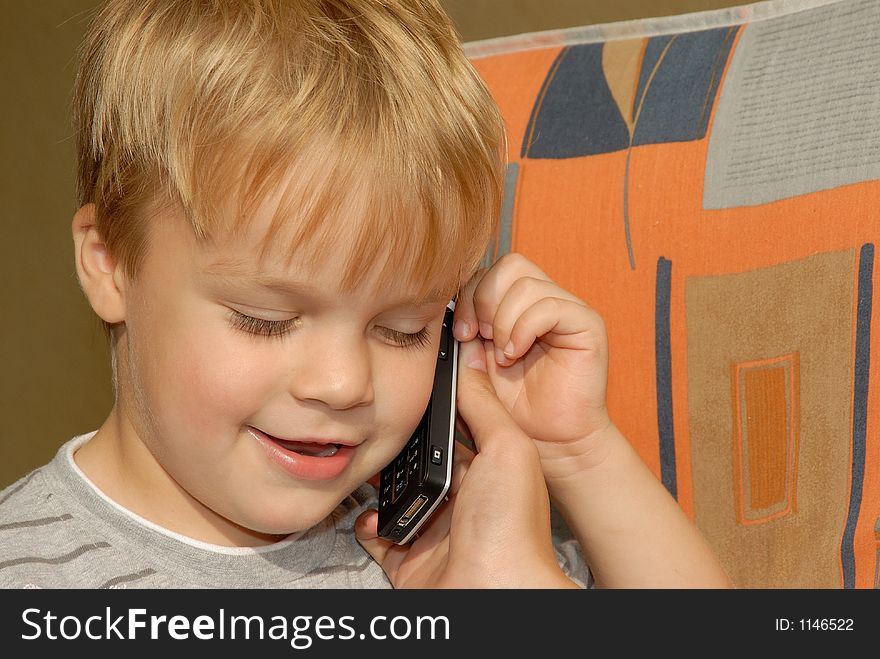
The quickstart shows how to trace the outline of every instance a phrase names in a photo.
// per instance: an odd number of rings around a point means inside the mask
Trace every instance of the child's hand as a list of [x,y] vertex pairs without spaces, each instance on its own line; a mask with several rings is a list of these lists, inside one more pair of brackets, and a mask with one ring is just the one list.
[[[416,540],[405,547],[377,537],[377,513],[371,510],[361,515],[356,523],[356,534],[360,543],[384,569],[395,588],[508,588],[577,587],[560,569],[552,546],[548,494],[537,453],[531,440],[515,423],[497,397],[487,376],[484,352],[478,339],[461,346],[457,401],[458,411],[467,425],[478,451],[475,455],[460,445],[456,446],[453,479],[448,499],[422,528]],[[467,367],[474,361],[477,367]]]
[[[480,270],[462,290],[456,301],[454,335],[461,341],[469,341],[480,333],[484,337],[489,378],[500,399],[515,421],[535,441],[547,480],[568,475],[595,460],[600,460],[603,452],[595,441],[600,432],[611,425],[606,406],[608,355],[606,331],[601,317],[582,300],[561,288],[533,263],[520,254],[511,253],[501,258],[489,270]],[[512,346],[505,356],[509,342]]]

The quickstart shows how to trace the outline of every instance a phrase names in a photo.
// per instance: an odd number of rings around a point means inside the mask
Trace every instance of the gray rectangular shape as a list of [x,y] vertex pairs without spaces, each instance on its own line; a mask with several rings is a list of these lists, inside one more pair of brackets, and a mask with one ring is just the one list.
[[880,71],[876,65],[880,58],[880,4],[874,0],[852,0],[745,26],[722,87],[711,131],[706,167],[703,203],[705,209],[751,206],[880,177]]

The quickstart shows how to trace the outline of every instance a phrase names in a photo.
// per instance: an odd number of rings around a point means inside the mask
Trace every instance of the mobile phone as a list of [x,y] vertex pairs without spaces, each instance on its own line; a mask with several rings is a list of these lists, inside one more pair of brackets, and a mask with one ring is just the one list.
[[458,342],[453,336],[452,327],[456,299],[452,299],[445,310],[431,396],[420,423],[400,453],[380,473],[378,516],[378,535],[402,545],[408,542],[445,498],[451,482],[456,410],[456,384],[457,380]]

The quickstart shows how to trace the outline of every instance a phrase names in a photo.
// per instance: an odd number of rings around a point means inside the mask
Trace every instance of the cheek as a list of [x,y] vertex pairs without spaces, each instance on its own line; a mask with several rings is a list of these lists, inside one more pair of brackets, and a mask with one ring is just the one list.
[[410,358],[388,363],[388,368],[382,368],[379,375],[375,377],[374,384],[377,401],[384,401],[386,422],[401,436],[400,443],[405,441],[420,421],[429,400],[433,386],[433,378],[436,359],[431,355],[419,355],[419,358]]
[[271,377],[268,365],[260,365],[240,342],[231,341],[226,327],[207,331],[202,326],[197,330],[180,323],[176,328],[165,326],[151,349],[140,353],[147,356],[145,366],[149,376],[146,384],[161,423],[182,427],[193,434],[193,438],[206,437],[223,429],[227,432],[231,422],[238,424],[257,409]]

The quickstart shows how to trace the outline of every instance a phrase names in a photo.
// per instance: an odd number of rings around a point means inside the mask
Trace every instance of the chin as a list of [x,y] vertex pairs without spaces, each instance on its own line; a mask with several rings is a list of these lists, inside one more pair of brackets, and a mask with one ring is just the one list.
[[307,504],[301,503],[262,509],[257,515],[252,515],[249,524],[242,524],[247,528],[260,534],[278,536],[285,536],[295,533],[305,531],[319,524],[327,518],[347,494],[329,503],[322,501],[313,501]]

